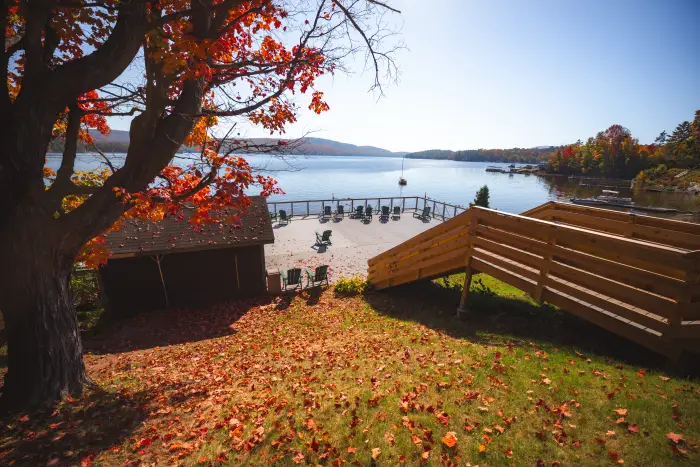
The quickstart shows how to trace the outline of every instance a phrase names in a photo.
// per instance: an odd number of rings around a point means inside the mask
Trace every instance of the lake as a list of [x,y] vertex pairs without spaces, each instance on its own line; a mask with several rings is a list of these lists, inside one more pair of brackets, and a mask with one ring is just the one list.
[[[255,167],[277,179],[285,195],[272,196],[271,200],[294,200],[373,197],[424,196],[453,204],[466,205],[473,200],[476,192],[482,185],[489,185],[492,207],[509,213],[520,213],[551,200],[567,200],[571,197],[586,197],[600,194],[602,187],[584,187],[563,177],[492,173],[484,171],[488,165],[508,165],[490,163],[416,159],[405,159],[403,172],[408,184],[402,187],[397,184],[401,174],[402,158],[394,157],[298,156],[281,159],[266,155],[249,155],[245,158]],[[674,208],[687,211],[698,210],[700,197],[685,193],[654,193],[637,188],[632,192],[621,190],[621,196],[631,196],[637,204]],[[93,155],[79,155],[76,170],[89,170],[99,166],[99,159]],[[47,165],[56,170],[60,164],[60,155],[49,155]],[[114,161],[117,166],[123,161],[123,155],[115,155]]]

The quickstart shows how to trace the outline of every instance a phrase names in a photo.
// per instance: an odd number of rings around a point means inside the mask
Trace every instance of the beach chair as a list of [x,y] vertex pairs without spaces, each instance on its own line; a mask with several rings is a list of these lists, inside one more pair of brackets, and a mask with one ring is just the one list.
[[361,205],[356,207],[354,217],[357,218],[363,218],[364,216],[364,212],[363,214],[364,208],[365,207]]
[[388,220],[390,216],[390,207],[388,206],[382,206],[381,209],[380,219],[384,219],[384,218]]
[[344,209],[344,205],[342,205],[338,204],[337,209],[335,215],[336,218],[343,217],[345,216]]
[[371,221],[372,220],[373,210],[372,206],[367,206],[365,213],[363,217],[363,220],[367,220]]
[[310,269],[306,269],[307,279],[307,287],[314,287],[318,284],[318,285],[322,285],[325,280],[326,285],[329,285],[328,269],[328,265],[317,266],[313,272]]
[[273,212],[268,212],[269,216],[271,222],[273,222],[277,220],[277,213]]
[[322,214],[319,217],[323,219],[331,219],[332,215],[332,213],[331,206],[324,206],[324,210]]
[[316,245],[330,245],[332,244],[330,238],[332,234],[332,230],[326,230],[322,233],[324,234],[318,234],[320,233],[316,232]]
[[286,271],[286,274],[283,270],[279,270],[283,283],[283,290],[287,290],[288,286],[293,286],[293,290],[298,288],[301,289],[302,287],[302,273],[301,268],[292,268]]
[[400,219],[401,215],[401,208],[398,206],[394,206],[392,216],[393,219]]
[[279,219],[278,223],[281,224],[288,224],[290,221],[285,210],[280,210],[279,213]]
[[430,220],[430,212],[431,208],[427,206],[425,208],[424,206],[422,213],[413,212],[413,216],[418,218],[422,220]]

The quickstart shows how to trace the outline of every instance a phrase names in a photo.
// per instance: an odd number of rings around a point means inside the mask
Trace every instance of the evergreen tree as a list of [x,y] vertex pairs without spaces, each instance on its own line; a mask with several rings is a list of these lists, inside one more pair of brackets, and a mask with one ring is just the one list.
[[485,185],[476,192],[476,196],[472,204],[478,206],[486,208],[490,208],[489,199],[490,195],[488,186]]

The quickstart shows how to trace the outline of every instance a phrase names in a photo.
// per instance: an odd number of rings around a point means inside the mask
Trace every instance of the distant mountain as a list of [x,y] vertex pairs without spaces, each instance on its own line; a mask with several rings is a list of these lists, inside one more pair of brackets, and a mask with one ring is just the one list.
[[[394,152],[371,146],[359,146],[321,138],[310,137],[305,139],[299,144],[295,144],[294,148],[290,148],[290,153],[297,154],[327,156],[355,156],[392,157],[403,156],[407,152]],[[96,132],[91,132],[95,140],[96,145],[104,152],[126,152],[129,144],[129,131],[113,130],[106,136]],[[273,138],[249,138],[241,141],[246,144],[255,144],[259,145],[276,144],[281,139]],[[63,141],[55,140],[51,142],[50,152],[61,152],[63,148]],[[83,152],[89,152],[91,148],[80,145],[79,150]]]

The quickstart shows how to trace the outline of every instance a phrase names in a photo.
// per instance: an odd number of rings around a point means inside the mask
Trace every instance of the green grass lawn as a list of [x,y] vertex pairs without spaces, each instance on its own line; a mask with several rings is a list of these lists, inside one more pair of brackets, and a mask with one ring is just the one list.
[[53,458],[70,465],[174,464],[197,465],[371,465],[540,465],[699,465],[700,397],[697,382],[659,371],[663,360],[633,344],[534,300],[487,276],[475,276],[471,315],[458,320],[453,315],[461,290],[461,277],[455,277],[347,298],[336,298],[331,290],[321,294],[234,303],[209,309],[152,313],[118,324],[86,343],[88,372],[100,388],[64,404],[53,413],[21,415],[1,422],[7,428],[0,441],[0,461],[44,465]]

